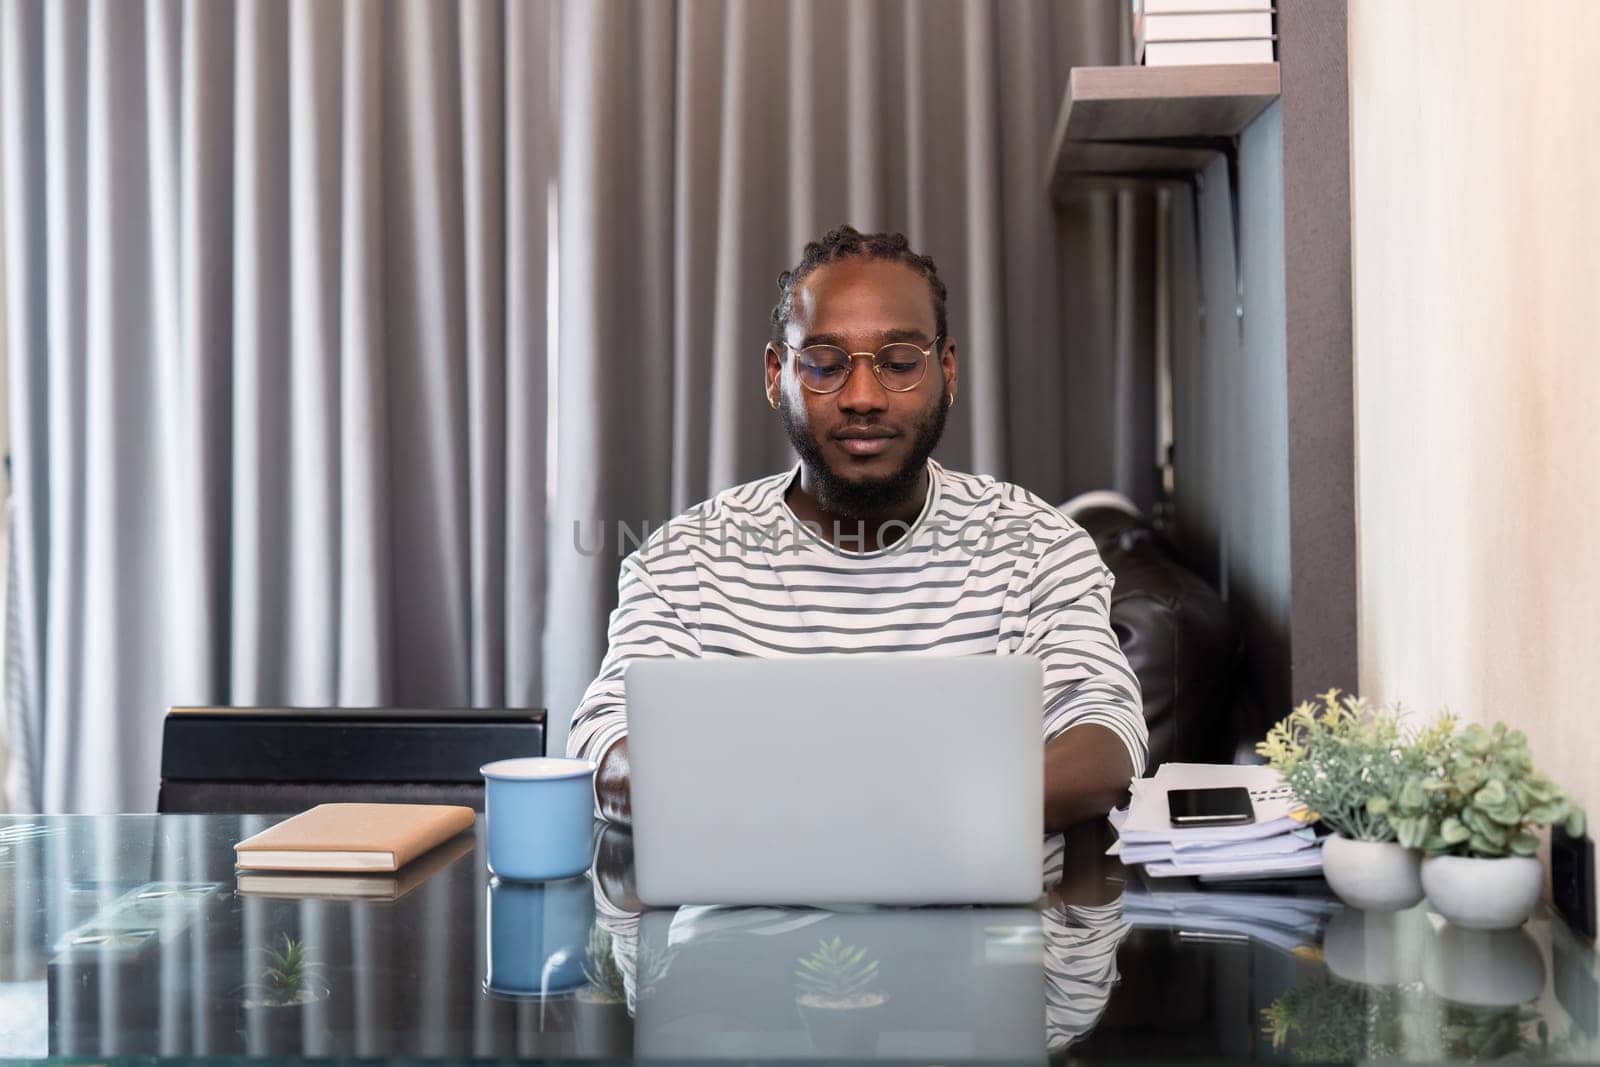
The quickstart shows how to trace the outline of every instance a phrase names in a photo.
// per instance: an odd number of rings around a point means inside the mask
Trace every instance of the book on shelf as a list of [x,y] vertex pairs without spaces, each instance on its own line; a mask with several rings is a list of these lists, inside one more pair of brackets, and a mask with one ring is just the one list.
[[1232,64],[1270,63],[1275,61],[1273,38],[1253,39],[1148,42],[1144,47],[1143,62],[1145,66],[1186,66]]
[[1273,9],[1273,0],[1133,0],[1134,13],[1153,14],[1202,14],[1269,11]]
[[1199,41],[1241,39],[1270,39],[1273,34],[1272,11],[1240,12],[1184,15],[1180,14],[1165,15],[1149,14],[1142,20],[1142,42],[1136,37],[1136,49],[1142,43],[1161,41]]
[[1198,65],[1265,62],[1274,61],[1274,17],[1276,10],[1270,0],[1132,0],[1133,61],[1149,66]]

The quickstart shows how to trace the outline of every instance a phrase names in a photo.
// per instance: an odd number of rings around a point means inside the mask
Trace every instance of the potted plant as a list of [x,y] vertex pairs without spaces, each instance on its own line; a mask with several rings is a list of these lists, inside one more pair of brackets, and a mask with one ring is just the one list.
[[856,1056],[869,1054],[876,1050],[879,1017],[888,998],[873,987],[878,980],[879,962],[866,959],[866,950],[843,942],[838,936],[820,942],[817,949],[798,960],[794,975],[798,989],[797,1000],[802,1017],[819,1051],[836,1055]]
[[1576,837],[1584,832],[1586,816],[1551,778],[1535,769],[1524,733],[1497,722],[1491,729],[1473,723],[1446,736],[1443,743],[1416,754],[1404,779],[1387,796],[1387,813],[1401,844],[1425,854],[1421,867],[1422,882],[1431,903],[1449,922],[1472,929],[1497,930],[1519,927],[1532,912],[1542,890],[1543,874],[1537,855],[1540,843],[1535,829],[1559,824]]
[[1334,834],[1323,843],[1323,873],[1333,891],[1350,906],[1364,910],[1392,911],[1410,907],[1422,898],[1418,856],[1400,845],[1388,814],[1388,797],[1398,791],[1399,784],[1449,733],[1449,725],[1428,727],[1409,741],[1402,731],[1399,708],[1371,707],[1357,696],[1342,696],[1335,688],[1321,695],[1318,703],[1304,702],[1271,729],[1257,750],[1282,776],[1285,784]]

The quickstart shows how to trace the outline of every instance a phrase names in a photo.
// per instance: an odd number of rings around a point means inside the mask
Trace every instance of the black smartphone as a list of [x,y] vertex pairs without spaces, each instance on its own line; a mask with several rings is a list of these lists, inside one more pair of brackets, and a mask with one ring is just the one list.
[[1171,825],[1184,827],[1247,824],[1254,821],[1254,811],[1249,791],[1244,787],[1224,787],[1218,788],[1183,789],[1169,790],[1167,795]]

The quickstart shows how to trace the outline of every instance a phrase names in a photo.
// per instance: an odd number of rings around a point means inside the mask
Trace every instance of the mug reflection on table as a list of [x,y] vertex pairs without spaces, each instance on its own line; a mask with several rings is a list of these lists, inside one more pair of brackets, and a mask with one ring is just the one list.
[[569,994],[584,984],[588,937],[594,913],[593,891],[587,876],[579,876],[551,882],[517,882],[494,878],[488,887],[487,928],[488,932],[486,989],[501,995],[547,997]]

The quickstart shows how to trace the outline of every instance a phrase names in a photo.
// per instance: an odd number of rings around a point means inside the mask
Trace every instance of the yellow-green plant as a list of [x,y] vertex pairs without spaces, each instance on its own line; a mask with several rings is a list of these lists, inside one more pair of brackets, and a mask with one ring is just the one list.
[[1294,795],[1334,831],[1352,840],[1387,841],[1397,838],[1384,803],[1371,803],[1396,791],[1411,769],[1407,767],[1408,738],[1402,729],[1402,711],[1396,707],[1372,707],[1356,695],[1343,696],[1333,688],[1313,702],[1304,702],[1274,726],[1256,749],[1281,776]]
[[1484,857],[1533,856],[1538,850],[1537,827],[1563,825],[1574,837],[1584,832],[1586,815],[1551,778],[1534,768],[1525,733],[1497,722],[1491,729],[1473,723],[1459,730],[1451,729],[1427,748],[1413,746],[1406,777],[1374,802],[1383,808],[1402,845],[1433,855],[1458,855]]
[[801,988],[803,1000],[808,998],[832,1006],[851,1006],[883,999],[871,993],[870,988],[878,978],[879,964],[877,960],[867,960],[865,949],[843,943],[840,937],[822,941],[813,952],[799,959],[794,974],[797,984]]

